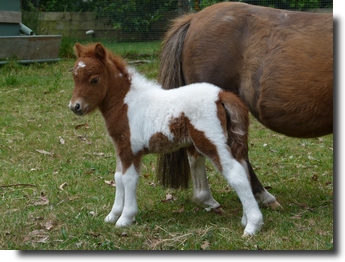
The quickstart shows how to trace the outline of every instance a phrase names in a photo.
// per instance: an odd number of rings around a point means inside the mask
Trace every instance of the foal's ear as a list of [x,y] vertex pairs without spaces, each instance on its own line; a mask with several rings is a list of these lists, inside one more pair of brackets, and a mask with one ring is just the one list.
[[74,47],[75,52],[77,56],[78,59],[81,55],[82,53],[83,46],[77,42]]
[[99,60],[103,61],[105,59],[106,55],[106,51],[103,46],[102,44],[98,43],[95,46],[95,55]]

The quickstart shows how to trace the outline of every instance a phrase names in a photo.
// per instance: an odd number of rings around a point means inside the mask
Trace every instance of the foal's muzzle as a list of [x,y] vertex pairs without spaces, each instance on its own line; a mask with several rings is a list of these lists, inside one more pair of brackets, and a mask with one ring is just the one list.
[[83,116],[83,112],[81,104],[79,103],[78,102],[73,104],[70,101],[69,107],[74,113],[81,116],[82,114]]

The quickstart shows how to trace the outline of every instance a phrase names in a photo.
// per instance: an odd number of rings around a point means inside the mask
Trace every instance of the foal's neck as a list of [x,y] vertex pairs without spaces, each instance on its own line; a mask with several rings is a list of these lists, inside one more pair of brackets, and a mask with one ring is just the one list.
[[108,73],[106,81],[107,81],[107,92],[102,102],[99,107],[100,110],[104,118],[108,128],[114,124],[119,121],[120,118],[123,118],[123,112],[126,107],[124,103],[124,99],[127,93],[129,92],[131,83],[130,79],[119,74],[115,75],[114,73]]

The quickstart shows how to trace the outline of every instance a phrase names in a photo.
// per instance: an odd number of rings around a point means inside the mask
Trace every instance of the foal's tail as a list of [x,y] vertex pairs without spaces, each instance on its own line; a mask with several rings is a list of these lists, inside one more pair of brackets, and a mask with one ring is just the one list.
[[220,96],[220,100],[225,109],[227,121],[228,140],[228,144],[235,159],[239,161],[245,160],[246,162],[248,159],[248,130],[249,122],[248,109],[244,103],[235,94],[223,91],[221,91]]
[[[166,34],[163,40],[161,48],[158,80],[164,89],[170,89],[177,88],[186,84],[184,78],[182,68],[182,51],[183,49],[185,36],[189,28],[190,22],[194,14],[188,14],[190,15],[185,15],[174,20],[170,29]],[[190,177],[190,171],[187,152],[186,149],[181,149],[173,153],[160,155],[157,157],[157,175],[158,181],[162,183],[163,186],[173,188],[187,188]]]

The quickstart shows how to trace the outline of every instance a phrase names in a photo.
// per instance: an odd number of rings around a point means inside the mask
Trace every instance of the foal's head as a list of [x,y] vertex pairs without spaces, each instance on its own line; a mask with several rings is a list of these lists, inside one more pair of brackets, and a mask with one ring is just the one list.
[[72,98],[69,104],[70,109],[77,115],[84,115],[91,112],[97,108],[106,107],[105,103],[108,102],[109,89],[115,90],[116,88],[119,95],[125,91],[123,86],[128,86],[129,80],[128,73],[126,69],[126,64],[122,58],[114,55],[103,47],[101,43],[91,44],[86,46],[76,43],[74,48],[77,56],[77,60],[72,71],[75,85]]

